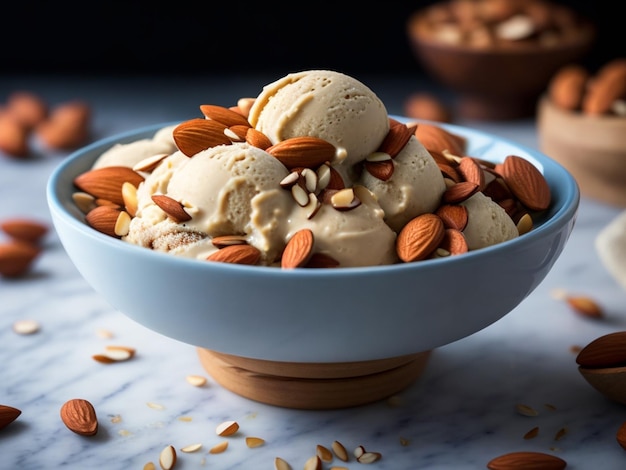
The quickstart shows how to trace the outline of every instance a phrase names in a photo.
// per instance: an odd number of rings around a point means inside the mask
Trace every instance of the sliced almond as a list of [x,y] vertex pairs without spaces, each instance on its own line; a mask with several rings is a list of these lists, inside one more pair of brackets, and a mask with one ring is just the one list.
[[289,240],[282,255],[281,262],[281,267],[284,269],[291,269],[304,266],[308,261],[313,251],[314,243],[314,233],[309,229],[301,229],[294,234]]
[[124,182],[122,186],[122,199],[123,197],[125,211],[132,217],[136,216],[137,207],[138,209],[137,189],[132,183],[128,182]]
[[333,458],[333,454],[332,453],[329,449],[322,445],[318,444],[316,447],[316,454],[320,459],[323,462],[327,463],[332,462]]
[[322,470],[322,462],[319,457],[320,456],[315,455],[308,458],[305,462],[304,466],[304,470]]
[[604,312],[600,305],[592,298],[585,296],[566,295],[565,300],[570,307],[576,312],[583,316],[596,319],[604,318]]
[[182,447],[180,450],[185,453],[191,453],[196,452],[202,448],[202,444],[200,443],[194,443],[196,444],[192,444]]
[[138,171],[150,173],[169,155],[165,154],[157,154],[152,156],[145,158],[135,164],[132,168],[135,171],[140,172]]
[[38,321],[30,319],[24,320],[18,320],[13,323],[13,331],[19,334],[24,335],[28,335],[33,334],[39,331],[40,325]]
[[230,436],[234,434],[239,430],[239,424],[235,421],[226,421],[219,424],[216,428],[216,434],[223,437],[226,436]]
[[249,448],[254,448],[259,447],[265,444],[265,440],[261,438],[257,437],[249,436],[245,438],[246,446]]
[[210,448],[209,453],[212,454],[217,454],[225,452],[227,450],[229,443],[228,441],[223,441],[219,443]]
[[357,456],[357,460],[359,463],[366,464],[370,464],[378,461],[382,458],[382,454],[378,452],[376,452],[366,451],[358,457]]
[[77,191],[72,194],[72,199],[74,203],[83,214],[87,214],[91,210],[97,206],[95,201],[95,197],[83,191]]
[[169,445],[161,450],[159,457],[159,463],[162,469],[163,470],[171,470],[175,467],[177,460],[177,456],[176,451],[174,447]]
[[361,204],[361,200],[357,196],[352,188],[346,188],[338,191],[333,194],[330,199],[331,205],[337,210],[343,211],[347,210],[351,210],[357,207]]
[[349,456],[347,451],[343,444],[340,441],[334,440],[331,446],[333,452],[337,458],[344,462],[348,462],[349,460]]
[[276,457],[274,461],[274,466],[275,470],[292,470],[291,466],[288,462],[283,459],[279,457]]

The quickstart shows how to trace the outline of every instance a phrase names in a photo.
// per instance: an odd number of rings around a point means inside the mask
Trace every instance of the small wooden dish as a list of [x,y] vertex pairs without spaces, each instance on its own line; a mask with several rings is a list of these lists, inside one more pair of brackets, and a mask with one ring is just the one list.
[[590,116],[580,112],[563,110],[555,105],[545,96],[540,99],[537,113],[539,145],[541,151],[564,166],[576,180],[580,188],[581,194],[605,203],[626,208],[626,117],[610,116]]
[[301,363],[260,360],[220,353],[208,349],[197,348],[199,359],[205,370],[223,387],[241,396],[264,403],[288,408],[305,409],[335,409],[357,406],[381,400],[401,391],[417,380],[423,372],[427,364],[431,351],[386,359],[355,362],[323,363]]

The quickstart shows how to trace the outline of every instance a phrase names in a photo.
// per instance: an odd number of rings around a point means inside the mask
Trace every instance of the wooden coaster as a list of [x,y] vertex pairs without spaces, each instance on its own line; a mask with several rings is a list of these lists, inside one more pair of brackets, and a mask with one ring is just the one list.
[[330,363],[299,363],[258,360],[225,354],[202,348],[197,348],[199,359],[205,370],[223,387],[241,396],[267,404],[296,409],[335,409],[361,405],[384,399],[406,388],[421,376],[427,364],[431,351],[426,351],[410,355],[379,360],[356,362]]

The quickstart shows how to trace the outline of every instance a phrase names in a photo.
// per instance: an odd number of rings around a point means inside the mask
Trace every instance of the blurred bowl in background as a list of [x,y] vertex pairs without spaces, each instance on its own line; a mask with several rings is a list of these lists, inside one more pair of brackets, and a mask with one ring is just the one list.
[[539,0],[520,1],[508,0],[448,0],[417,11],[408,20],[408,35],[417,59],[434,79],[457,94],[456,112],[460,117],[482,120],[506,120],[534,116],[537,102],[553,74],[561,67],[584,57],[592,45],[595,35],[594,25],[566,7]]

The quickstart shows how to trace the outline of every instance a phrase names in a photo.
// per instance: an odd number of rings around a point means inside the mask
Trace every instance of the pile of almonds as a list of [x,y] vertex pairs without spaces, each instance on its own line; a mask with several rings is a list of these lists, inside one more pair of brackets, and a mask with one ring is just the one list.
[[593,73],[580,64],[572,64],[562,67],[551,79],[548,89],[548,97],[555,106],[567,111],[576,112],[591,116],[626,116],[626,58],[616,58],[603,65],[600,69]]
[[48,232],[49,228],[47,224],[33,218],[21,217],[17,218],[10,218],[0,221],[0,229],[7,237],[8,241],[0,241],[0,275],[9,278],[14,278],[22,276],[28,272],[36,258],[38,257],[42,250],[41,241]]
[[[516,224],[521,235],[533,228],[533,215],[546,210],[551,202],[550,188],[543,176],[529,161],[511,154],[499,165],[464,154],[466,139],[434,124],[405,124],[390,118],[389,132],[377,150],[363,161],[361,169],[384,182],[392,177],[395,167],[393,160],[414,135],[433,156],[445,179],[447,186],[439,207],[434,213],[424,214],[409,222],[398,234],[396,249],[400,261],[410,262],[465,253],[468,249],[463,232],[468,220],[467,209],[460,203],[480,191],[502,206]],[[307,136],[289,138],[275,144],[248,123],[246,112],[239,106],[228,108],[212,105],[201,105],[200,109],[204,117],[186,120],[173,129],[173,138],[179,150],[188,157],[213,146],[244,142],[264,150],[284,164],[290,173],[279,185],[290,192],[297,203],[306,209],[309,218],[314,217],[322,204],[328,204],[338,211],[349,211],[359,206],[364,198],[373,196],[361,186],[346,187],[341,176],[329,163],[335,155],[334,145],[320,138]],[[137,206],[137,188],[166,156],[162,155],[141,161],[132,168],[121,166],[102,167],[89,170],[76,176],[73,182],[77,189],[73,196],[78,207],[84,212],[87,225],[111,237],[122,238],[128,234]],[[310,229],[302,229],[288,241],[280,261],[281,268],[288,269],[302,267],[338,267],[339,263],[327,255],[315,252],[315,237]],[[211,261],[255,265],[262,256],[257,248],[247,244],[242,234],[233,233],[213,240],[214,245],[220,249],[207,258]],[[152,199],[176,224],[191,220],[192,214],[183,203],[163,194],[152,195]]]
[[79,100],[64,102],[52,108],[41,96],[29,91],[15,91],[9,95],[4,105],[0,107],[0,152],[10,157],[23,158],[30,156],[32,152],[32,143],[31,136],[35,136],[39,143],[49,150],[62,151],[75,149],[83,145],[88,141],[90,132],[91,110],[88,104]]
[[570,8],[546,0],[451,0],[430,5],[422,12],[420,21],[414,25],[423,34],[441,43],[466,46],[479,49],[490,48],[506,49],[529,45],[536,45],[542,47],[550,47],[574,40],[581,34],[582,28],[589,29]]

